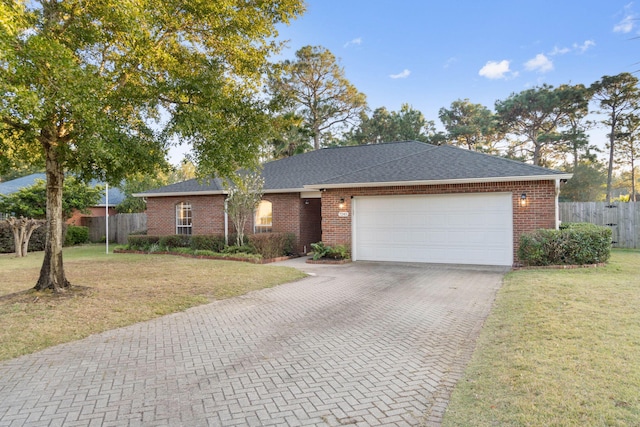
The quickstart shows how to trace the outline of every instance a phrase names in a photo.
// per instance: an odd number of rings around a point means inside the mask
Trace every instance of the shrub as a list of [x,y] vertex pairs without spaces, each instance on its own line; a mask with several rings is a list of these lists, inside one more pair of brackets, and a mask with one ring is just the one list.
[[293,254],[296,237],[293,233],[263,233],[261,234],[254,234],[249,237],[250,244],[254,247],[256,252],[266,259],[275,258]]
[[67,229],[64,242],[64,246],[71,246],[90,242],[89,241],[89,231],[88,227],[82,226],[77,226],[69,225]]
[[[10,225],[5,221],[0,221],[0,253],[15,253],[13,232]],[[45,247],[46,235],[46,225],[43,224],[33,232],[29,241],[28,252],[43,251]],[[63,225],[63,234],[66,229],[66,225]]]
[[311,243],[311,245],[310,245],[313,250],[313,260],[318,260],[327,256],[328,252],[329,254],[330,247],[325,245],[323,242],[318,242],[316,243]]
[[148,251],[153,244],[158,245],[160,238],[159,236],[139,235],[128,235],[128,243],[127,247],[129,250],[133,250]]
[[186,235],[168,235],[166,236],[161,236],[158,243],[163,248],[173,248],[190,247],[190,237],[192,236]]
[[337,259],[349,259],[350,257],[350,252],[347,246],[345,245],[337,245],[332,247],[328,247],[327,257]]
[[521,236],[518,252],[519,259],[526,265],[538,266],[551,265],[579,265],[605,262],[610,258],[612,232],[609,228],[587,223],[577,223],[573,224],[563,224],[560,230],[541,229]]
[[195,251],[200,250],[206,250],[215,252],[219,252],[223,250],[225,246],[225,241],[224,236],[218,235],[192,235],[190,241],[190,248]]
[[193,251],[194,255],[199,256],[210,256],[212,257],[218,255],[216,256],[220,256],[220,254],[216,251],[200,249],[196,250]]
[[233,246],[228,246],[224,248],[220,253],[232,255],[241,253],[248,254],[256,254],[255,248],[249,245],[238,246],[236,245],[231,245]]

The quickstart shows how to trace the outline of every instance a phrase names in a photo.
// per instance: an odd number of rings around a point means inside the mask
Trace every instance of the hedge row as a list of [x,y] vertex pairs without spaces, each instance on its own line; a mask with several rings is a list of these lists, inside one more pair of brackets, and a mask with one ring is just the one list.
[[[89,233],[87,227],[75,226],[69,226],[63,225],[64,246],[70,246],[89,242]],[[10,225],[5,221],[0,221],[0,253],[15,253],[13,232]],[[33,232],[28,244],[28,252],[41,251],[45,250],[46,232],[46,226],[42,225]]]
[[[127,249],[145,251],[145,252],[181,248],[186,248],[196,251],[209,251],[217,253],[256,253],[267,259],[294,254],[295,235],[291,233],[265,233],[246,236],[245,245],[241,247],[225,245],[225,238],[221,235],[175,235],[161,236],[139,235],[129,235]],[[235,242],[235,236],[229,236],[229,242]]]
[[575,265],[594,264],[606,262],[610,258],[612,233],[609,228],[587,223],[564,223],[559,230],[541,229],[521,236],[518,257],[525,265],[534,266],[559,265]]

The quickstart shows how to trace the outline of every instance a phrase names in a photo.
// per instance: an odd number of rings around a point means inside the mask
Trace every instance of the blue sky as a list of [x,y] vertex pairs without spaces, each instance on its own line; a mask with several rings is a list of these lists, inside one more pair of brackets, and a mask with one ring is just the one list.
[[[438,110],[456,100],[465,98],[493,109],[496,100],[506,98],[512,93],[546,83],[555,86],[567,83],[589,85],[604,76],[640,70],[640,39],[634,40],[640,33],[640,3],[615,0],[538,0],[534,1],[470,0],[437,1],[429,0],[306,0],[307,10],[303,16],[280,29],[280,40],[288,40],[287,47],[278,59],[293,58],[296,50],[305,45],[322,45],[339,58],[348,79],[366,96],[371,110],[383,106],[390,110],[398,110],[402,103],[409,103],[440,127]],[[595,143],[604,146],[604,132],[594,132]]]
[[281,38],[290,40],[283,56],[292,58],[296,50],[305,45],[323,45],[339,58],[349,80],[366,95],[371,109],[383,106],[396,111],[404,101],[420,110],[430,119],[438,122],[437,114],[440,107],[448,107],[453,100],[466,98],[492,108],[496,100],[543,83],[554,85],[568,83],[589,85],[603,76],[640,69],[640,40],[634,40],[640,28],[640,5],[628,1],[606,0],[463,1],[398,0],[394,1],[356,0],[307,0],[307,13],[280,31]]

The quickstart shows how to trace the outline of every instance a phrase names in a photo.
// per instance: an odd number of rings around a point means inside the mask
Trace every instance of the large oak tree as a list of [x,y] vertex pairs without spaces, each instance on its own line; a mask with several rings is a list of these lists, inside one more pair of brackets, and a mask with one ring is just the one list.
[[[45,163],[47,180],[47,240],[44,259],[36,288],[60,290],[69,285],[64,273],[62,255],[62,192],[65,172],[73,172],[85,180],[91,177],[116,183],[129,173],[151,171],[164,162],[168,142],[178,140],[193,145],[193,158],[202,171],[229,175],[238,167],[256,161],[267,121],[255,95],[268,64],[267,59],[280,47],[273,40],[277,24],[286,23],[303,11],[302,0],[221,0],[203,1],[181,0],[10,0],[0,2],[0,157]],[[10,167],[11,161],[2,161],[1,166]]]

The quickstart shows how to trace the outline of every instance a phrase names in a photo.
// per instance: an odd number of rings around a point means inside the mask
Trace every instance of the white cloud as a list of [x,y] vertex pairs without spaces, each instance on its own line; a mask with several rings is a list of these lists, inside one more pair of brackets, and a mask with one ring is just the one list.
[[479,75],[485,77],[489,79],[499,79],[506,78],[506,74],[510,72],[510,61],[506,60],[499,61],[501,62],[493,61],[488,61],[479,71]]
[[537,71],[543,73],[553,70],[554,66],[552,61],[547,58],[544,54],[537,54],[536,56],[525,63],[525,69],[529,71]]
[[573,45],[574,49],[578,50],[581,54],[585,52],[590,48],[594,46],[595,46],[595,42],[592,40],[587,40],[582,43],[584,44],[578,45],[577,43]]
[[443,68],[447,69],[448,68],[453,64],[457,62],[459,60],[455,57],[452,57],[448,59],[447,60],[443,66]]
[[344,48],[347,48],[351,46],[358,46],[362,44],[362,39],[363,38],[359,37],[348,42],[343,45]]
[[628,33],[632,31],[635,25],[635,19],[636,19],[635,15],[631,10],[633,3],[629,3],[625,5],[623,14],[624,16],[621,21],[614,25],[613,32]]
[[572,50],[569,48],[565,48],[567,47],[561,48],[554,46],[554,49],[550,52],[549,53],[550,56],[563,55],[568,53]]
[[411,73],[411,71],[407,69],[404,69],[401,73],[388,75],[392,79],[403,79],[408,77]]

